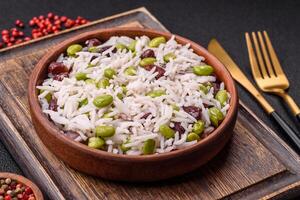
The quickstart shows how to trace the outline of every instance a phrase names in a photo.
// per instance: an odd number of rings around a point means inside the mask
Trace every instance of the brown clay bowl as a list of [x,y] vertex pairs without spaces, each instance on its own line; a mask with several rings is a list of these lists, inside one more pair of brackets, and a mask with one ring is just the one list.
[[36,86],[41,84],[47,74],[47,68],[50,62],[56,60],[59,55],[66,50],[69,45],[75,43],[81,43],[91,38],[97,38],[105,42],[111,36],[119,36],[123,35],[131,37],[146,35],[150,37],[163,36],[170,38],[172,34],[148,29],[134,28],[114,28],[110,29],[102,29],[78,35],[67,40],[52,48],[38,63],[32,72],[29,82],[28,96],[32,120],[39,137],[48,148],[58,157],[73,168],[85,173],[112,180],[133,181],[152,181],[169,178],[175,176],[180,175],[195,169],[209,161],[224,147],[226,143],[231,137],[236,120],[238,104],[238,97],[234,82],[231,76],[225,67],[217,59],[201,46],[183,37],[176,36],[176,40],[182,44],[190,43],[196,53],[206,58],[206,62],[214,67],[216,76],[225,83],[227,89],[231,95],[230,108],[227,115],[219,127],[207,137],[192,146],[179,150],[157,155],[138,156],[118,155],[90,148],[83,144],[73,141],[59,133],[59,129],[52,123],[42,111],[38,101],[38,93]]
[[26,178],[20,175],[15,174],[11,173],[1,172],[0,174],[0,178],[9,178],[17,181],[18,182],[19,182],[25,185],[25,186],[29,186],[32,190],[36,200],[42,200],[44,199],[41,191],[40,190],[33,182]]

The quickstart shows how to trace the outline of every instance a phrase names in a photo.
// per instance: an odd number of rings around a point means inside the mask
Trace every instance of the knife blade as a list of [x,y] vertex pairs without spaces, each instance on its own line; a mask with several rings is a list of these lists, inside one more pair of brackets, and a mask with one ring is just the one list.
[[296,131],[291,128],[266,100],[254,86],[240,69],[238,66],[224,49],[221,45],[216,39],[212,39],[209,43],[208,47],[208,51],[210,52],[222,62],[228,70],[234,79],[239,83],[248,91],[249,91],[260,104],[269,115],[273,117],[273,118],[281,127],[295,144],[297,147],[299,151],[300,149],[300,140]]

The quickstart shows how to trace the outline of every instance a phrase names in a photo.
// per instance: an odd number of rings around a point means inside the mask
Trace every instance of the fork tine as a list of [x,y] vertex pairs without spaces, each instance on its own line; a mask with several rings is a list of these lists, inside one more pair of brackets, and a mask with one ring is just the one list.
[[277,56],[274,49],[272,44],[266,31],[263,31],[263,32],[265,39],[266,43],[271,59],[275,72],[278,75],[284,75],[284,73],[280,64]]
[[255,32],[252,32],[252,36],[256,52],[256,54],[258,59],[260,70],[262,74],[263,79],[264,77],[267,78],[268,76],[265,66],[262,56],[258,43],[258,42]]
[[275,76],[272,66],[271,62],[270,61],[268,53],[266,49],[265,43],[263,39],[262,35],[260,31],[258,31],[258,35],[260,43],[261,48],[263,53],[266,66],[267,70],[269,73],[270,77],[273,76]]
[[245,33],[245,34],[247,46],[248,52],[251,68],[254,78],[262,78],[261,75],[257,61],[253,48],[250,37],[248,32]]

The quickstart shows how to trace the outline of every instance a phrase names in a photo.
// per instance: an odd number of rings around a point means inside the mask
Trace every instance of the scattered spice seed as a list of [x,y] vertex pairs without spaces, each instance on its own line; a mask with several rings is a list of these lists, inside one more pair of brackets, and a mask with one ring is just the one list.
[[5,47],[9,47],[22,42],[27,41],[45,36],[49,34],[53,34],[57,33],[62,30],[89,23],[89,21],[81,16],[74,19],[69,18],[66,16],[60,16],[50,12],[45,15],[36,16],[28,21],[28,26],[31,30],[31,34],[27,35],[22,31],[17,28],[24,28],[25,24],[21,19],[17,19],[14,24],[16,26],[8,30],[9,29],[4,29],[1,31],[1,35],[2,43],[0,39],[0,49]]

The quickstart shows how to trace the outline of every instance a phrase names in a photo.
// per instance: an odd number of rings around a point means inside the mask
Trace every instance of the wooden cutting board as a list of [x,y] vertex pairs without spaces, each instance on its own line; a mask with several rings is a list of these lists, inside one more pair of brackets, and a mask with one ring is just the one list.
[[166,31],[168,30],[144,8],[140,8],[131,11],[105,18],[75,29],[65,31],[56,35],[51,35],[46,38],[24,44],[17,47],[3,50],[0,56],[0,115],[1,139],[16,161],[22,168],[27,177],[33,179],[46,195],[51,199],[77,199],[81,200],[90,199],[260,199],[276,199],[281,197],[294,196],[300,189],[300,158],[276,134],[259,119],[241,101],[237,122],[232,139],[219,155],[206,165],[186,175],[168,180],[152,183],[128,183],[108,181],[85,175],[70,168],[48,151],[38,138],[31,121],[27,99],[27,85],[29,76],[36,63],[54,45],[76,34],[95,29],[117,26],[135,26],[146,27]]

